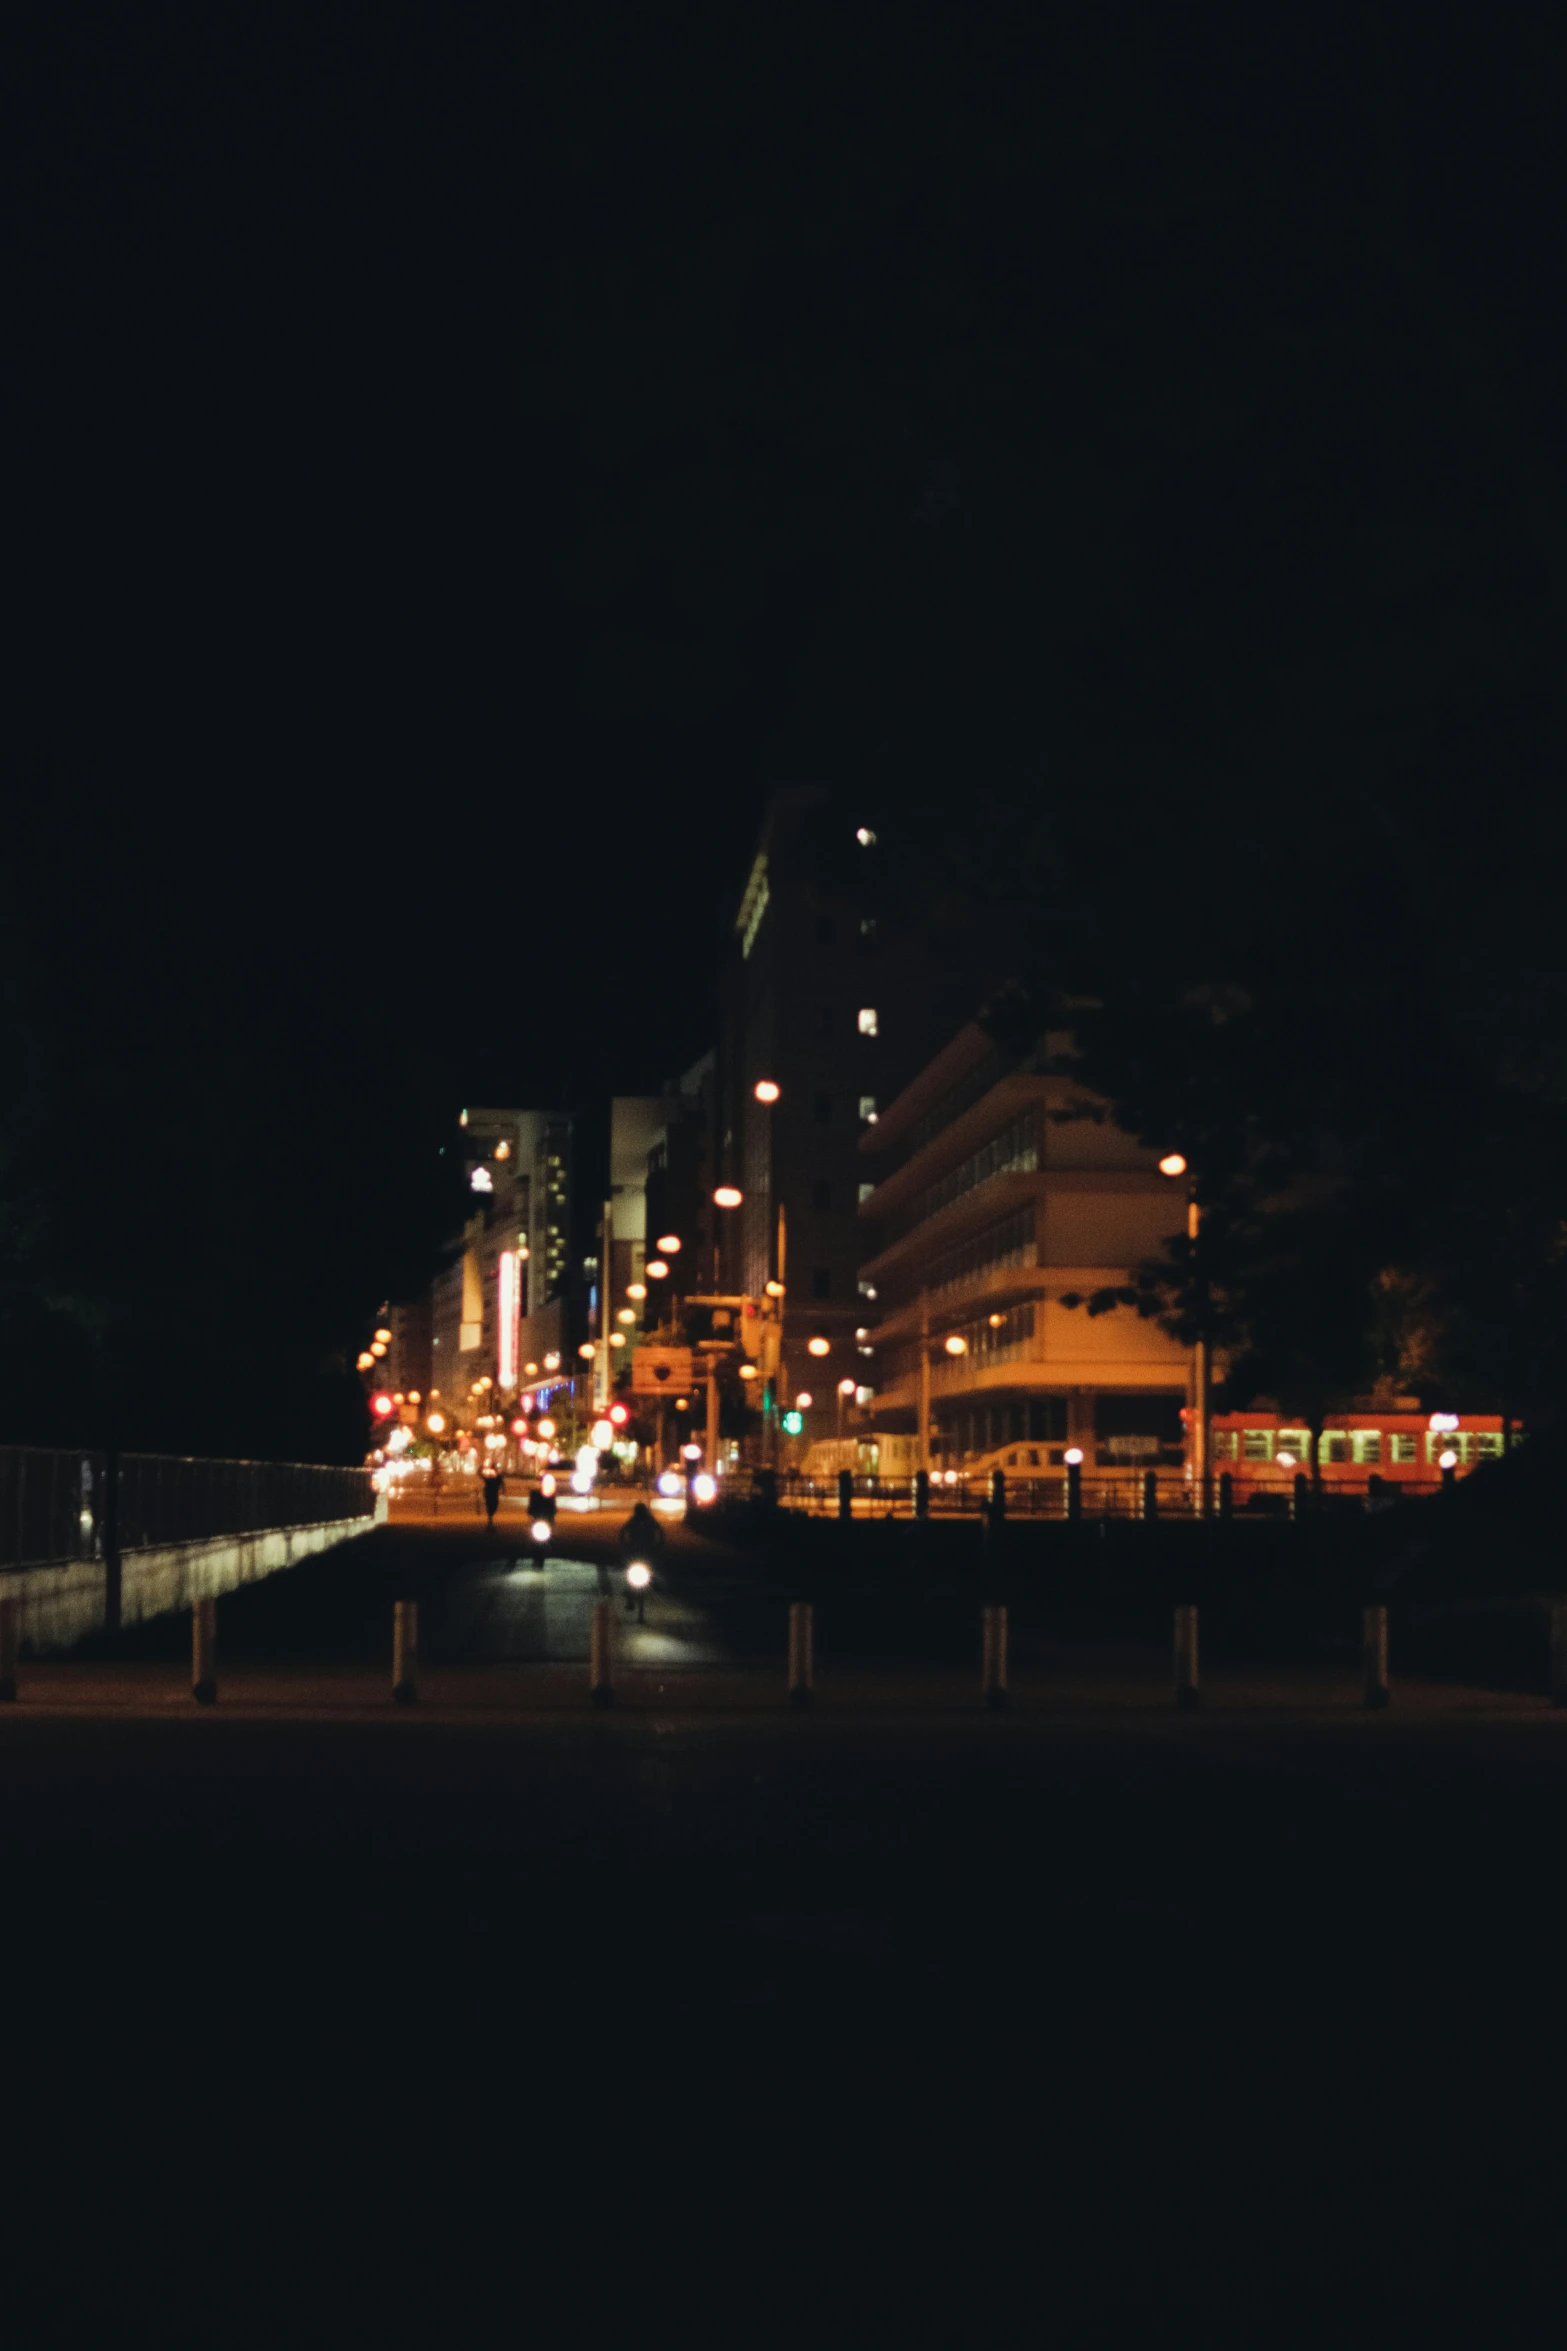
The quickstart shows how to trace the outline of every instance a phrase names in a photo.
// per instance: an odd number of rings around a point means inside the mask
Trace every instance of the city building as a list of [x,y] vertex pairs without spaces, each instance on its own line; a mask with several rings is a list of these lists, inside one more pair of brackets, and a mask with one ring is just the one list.
[[722,1290],[757,1296],[780,1275],[786,1285],[780,1406],[824,1360],[810,1342],[826,1340],[832,1366],[856,1364],[861,1201],[872,1176],[860,1148],[890,1103],[1009,967],[999,925],[956,897],[951,907],[904,903],[886,880],[878,835],[820,788],[799,788],[774,794],[737,908],[723,976],[714,1109],[713,1173],[741,1202],[719,1216],[716,1276]]
[[1116,1127],[1070,1078],[1049,1071],[1069,1040],[1053,1035],[1025,1052],[1006,1048],[971,1021],[890,1101],[860,1138],[862,1261],[859,1269],[860,1321],[851,1358],[835,1331],[829,1370],[852,1360],[874,1391],[873,1418],[878,1429],[918,1433],[922,1388],[929,1399],[932,1462],[958,1467],[1009,1444],[1035,1447],[1041,1467],[1060,1462],[1072,1445],[1097,1469],[1181,1463],[1189,1358],[1152,1322],[1125,1308],[1096,1316],[1066,1302],[1121,1283],[1185,1223],[1185,1190],[1158,1174],[1153,1155]]

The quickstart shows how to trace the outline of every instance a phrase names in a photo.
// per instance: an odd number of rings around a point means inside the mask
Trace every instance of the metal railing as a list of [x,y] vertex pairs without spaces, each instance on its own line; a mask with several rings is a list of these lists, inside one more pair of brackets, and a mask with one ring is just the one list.
[[0,1447],[0,1570],[65,1563],[232,1535],[369,1517],[375,1501],[369,1470],[325,1465],[222,1460],[25,1447]]
[[[1122,1472],[1083,1477],[1078,1492],[1078,1516],[1083,1520],[1193,1519],[1198,1515],[1196,1488],[1180,1479],[1158,1478],[1154,1511],[1148,1509],[1144,1472]],[[1441,1481],[1380,1481],[1336,1478],[1303,1499],[1306,1513],[1373,1512],[1440,1493]],[[1066,1479],[1007,1477],[1003,1506],[1007,1518],[1064,1520],[1068,1515]],[[854,1476],[850,1491],[854,1515],[912,1517],[917,1507],[913,1477]],[[1282,1488],[1265,1491],[1250,1487],[1234,1494],[1229,1508],[1222,1508],[1219,1481],[1215,1478],[1210,1511],[1241,1524],[1265,1523],[1297,1515],[1293,1492]],[[989,1476],[947,1482],[939,1473],[931,1472],[928,1504],[930,1516],[983,1516],[991,1505]],[[836,1513],[841,1503],[838,1477],[816,1478],[782,1472],[776,1478],[780,1504],[815,1515]]]

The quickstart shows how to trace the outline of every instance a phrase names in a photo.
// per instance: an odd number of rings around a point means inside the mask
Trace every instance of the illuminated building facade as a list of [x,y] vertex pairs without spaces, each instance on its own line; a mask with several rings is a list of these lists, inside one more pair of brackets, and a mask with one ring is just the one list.
[[[808,1377],[818,1403],[809,1430],[830,1426],[837,1380],[864,1370],[854,1332],[865,1322],[858,1295],[861,1196],[871,1176],[860,1149],[894,1097],[1007,968],[999,925],[965,906],[903,905],[883,877],[884,848],[875,831],[814,787],[774,794],[733,920],[723,977],[713,1144],[714,1178],[740,1190],[743,1205],[719,1218],[721,1288],[758,1296],[779,1270],[780,1210],[787,1240],[783,1386],[793,1391]],[[757,1099],[758,1083],[778,1088],[776,1101]],[[812,1338],[828,1341],[827,1355],[807,1353]]]
[[1010,1444],[1030,1446],[1040,1467],[1059,1465],[1071,1444],[1097,1469],[1180,1466],[1189,1359],[1156,1325],[1125,1308],[1095,1317],[1065,1302],[1119,1284],[1184,1223],[1185,1191],[1157,1173],[1153,1155],[1113,1125],[1069,1078],[1048,1073],[1043,1063],[1067,1041],[1057,1036],[1024,1053],[1006,1049],[971,1022],[890,1102],[858,1148],[868,1190],[858,1209],[864,1245],[860,1279],[877,1427],[918,1433],[922,1349],[929,1363],[932,1460],[955,1467]]

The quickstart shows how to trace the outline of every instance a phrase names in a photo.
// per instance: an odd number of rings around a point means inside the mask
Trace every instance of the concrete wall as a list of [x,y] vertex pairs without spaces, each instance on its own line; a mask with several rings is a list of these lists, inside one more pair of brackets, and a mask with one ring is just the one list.
[[[218,1595],[271,1574],[370,1530],[385,1514],[384,1500],[373,1516],[217,1538],[126,1553],[122,1558],[121,1623],[128,1624],[190,1607],[198,1598]],[[0,1577],[0,1595],[21,1600],[21,1640],[35,1652],[66,1649],[105,1624],[106,1571],[101,1559],[34,1568]]]

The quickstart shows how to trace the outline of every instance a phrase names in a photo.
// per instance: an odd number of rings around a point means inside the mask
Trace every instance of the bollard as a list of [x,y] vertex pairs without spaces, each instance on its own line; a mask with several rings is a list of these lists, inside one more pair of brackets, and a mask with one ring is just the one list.
[[914,1495],[914,1511],[916,1519],[923,1520],[928,1518],[929,1512],[930,1479],[928,1471],[921,1469],[915,1473],[913,1485]]
[[1221,1473],[1218,1480],[1218,1517],[1222,1520],[1229,1521],[1233,1515],[1234,1480],[1232,1474],[1227,1471]]
[[984,1704],[989,1711],[1003,1711],[1009,1704],[1007,1681],[1008,1646],[1008,1611],[1004,1605],[989,1605],[982,1608],[982,1683]]
[[1368,1605],[1363,1610],[1364,1706],[1373,1710],[1385,1708],[1389,1702],[1388,1655],[1388,1611],[1385,1605]]
[[1190,1709],[1198,1705],[1199,1687],[1198,1662],[1198,1608],[1190,1604],[1177,1606],[1174,1612],[1174,1697],[1177,1708]]
[[216,1598],[207,1597],[197,1600],[193,1609],[193,1644],[192,1695],[197,1703],[210,1704],[215,1702],[217,1695],[215,1672]]
[[990,1523],[994,1528],[1004,1524],[1006,1515],[1006,1479],[1004,1470],[997,1468],[991,1472],[989,1502]]
[[594,1604],[590,1628],[590,1703],[597,1708],[608,1708],[614,1704],[614,1602],[602,1598]]
[[19,1651],[20,1603],[16,1597],[0,1598],[0,1702],[15,1702],[18,1694],[17,1681]]
[[1310,1482],[1305,1472],[1297,1471],[1292,1478],[1290,1516],[1299,1521],[1308,1515],[1310,1507]]
[[788,1703],[796,1711],[808,1710],[814,1703],[814,1660],[813,1609],[810,1603],[796,1603],[790,1605],[788,1627]]
[[1567,1707],[1567,1604],[1558,1602],[1552,1605],[1550,1612],[1550,1697],[1553,1708]]
[[407,1704],[417,1699],[418,1655],[418,1603],[413,1601],[394,1602],[392,1697],[397,1703]]
[[853,1486],[853,1474],[849,1469],[839,1470],[837,1481],[838,1518],[842,1521],[852,1520]]
[[1066,1470],[1064,1501],[1065,1515],[1069,1521],[1079,1521],[1081,1517],[1082,1503],[1080,1462],[1067,1462]]
[[1455,1463],[1447,1462],[1440,1468],[1441,1492],[1444,1497],[1450,1497],[1456,1490],[1457,1476]]
[[1145,1522],[1157,1521],[1158,1516],[1158,1483],[1156,1471],[1148,1470],[1143,1473],[1141,1495],[1141,1516]]

